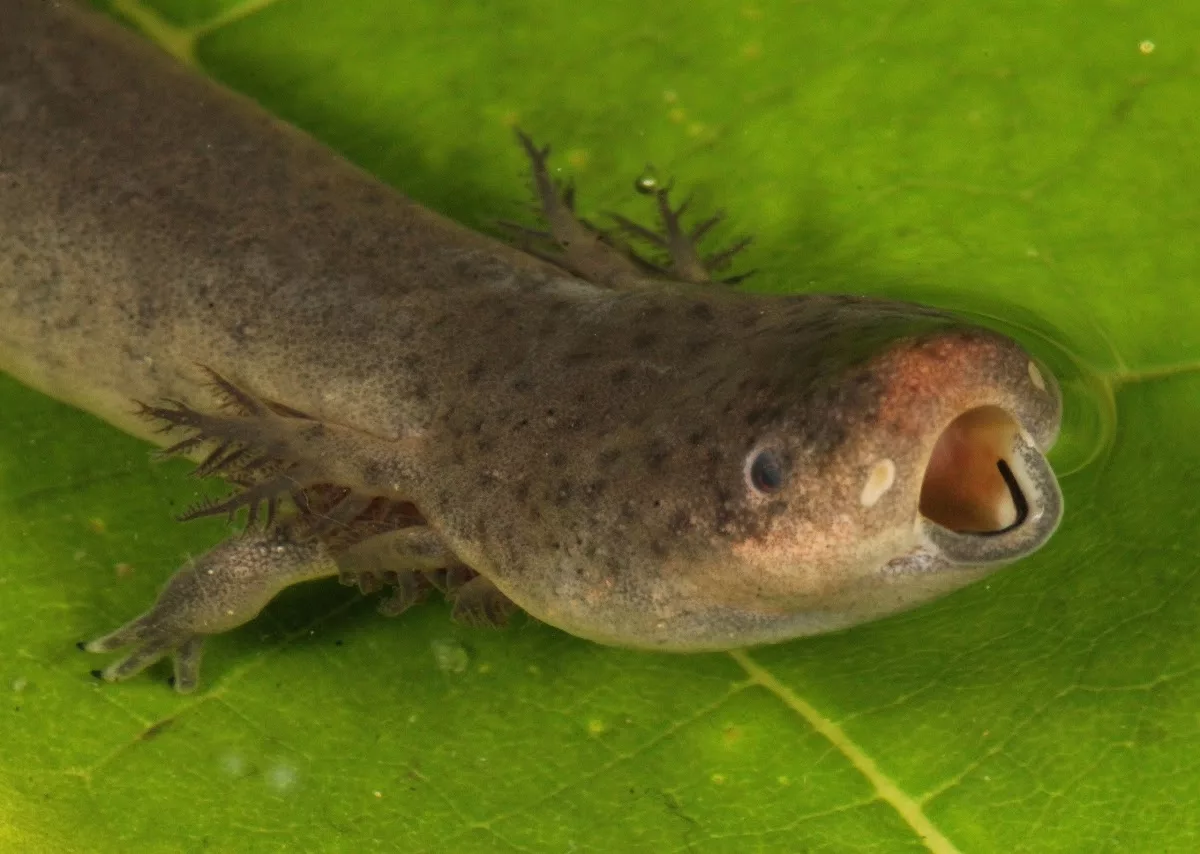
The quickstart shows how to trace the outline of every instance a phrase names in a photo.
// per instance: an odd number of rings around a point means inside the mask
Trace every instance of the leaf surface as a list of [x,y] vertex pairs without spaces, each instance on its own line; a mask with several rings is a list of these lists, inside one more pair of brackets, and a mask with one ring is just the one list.
[[838,290],[921,299],[974,314],[1014,332],[1057,369],[1067,388],[1067,428],[1055,456],[1069,508],[1061,531],[1039,555],[929,607],[851,631],[732,655],[670,657],[602,648],[528,621],[498,635],[455,627],[440,603],[388,622],[335,582],[289,591],[255,623],[209,644],[202,692],[181,699],[154,678],[100,687],[73,642],[105,631],[143,609],[171,570],[224,535],[222,526],[169,521],[197,492],[183,465],[151,466],[144,446],[85,415],[0,379],[6,428],[0,450],[0,848],[60,851],[749,851],[1194,852],[1200,833],[1200,515],[1194,495],[1200,476],[1200,251],[1194,140],[1200,137],[1196,4],[987,4],[865,2],[839,5],[773,2],[452,3],[166,0],[153,7],[115,0],[113,10],[181,58],[254,97],[424,203],[478,228],[522,215],[528,201],[512,124],[556,145],[557,165],[578,180],[584,213],[647,214],[630,183],[647,165],[697,191],[698,204],[727,209],[736,228],[755,233],[753,287],[781,291]]

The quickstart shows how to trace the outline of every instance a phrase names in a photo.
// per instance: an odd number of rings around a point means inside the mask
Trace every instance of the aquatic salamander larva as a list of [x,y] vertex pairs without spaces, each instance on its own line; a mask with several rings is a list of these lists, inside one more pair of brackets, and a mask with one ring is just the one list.
[[1043,456],[1059,430],[1061,401],[1055,379],[1009,338],[921,306],[848,296],[752,295],[712,280],[731,252],[703,258],[693,245],[709,223],[685,233],[664,190],[655,194],[662,232],[620,222],[616,232],[657,244],[665,260],[647,261],[573,215],[571,199],[547,177],[546,152],[522,136],[547,229],[547,248],[526,252],[465,229],[415,204],[244,99],[181,67],[117,26],[67,2],[0,0],[0,367],[30,385],[199,462],[199,473],[223,476],[237,491],[192,515],[248,510],[253,525],[177,571],[149,612],[85,647],[93,652],[128,651],[101,676],[121,680],[170,654],[179,691],[195,687],[203,638],[246,622],[285,586],[325,575],[388,593],[381,608],[396,614],[439,586],[461,619],[498,624],[516,607],[564,631],[605,643],[661,650],[716,650],[771,642],[858,624],[952,591],[1043,545],[1062,513],[1057,483]]

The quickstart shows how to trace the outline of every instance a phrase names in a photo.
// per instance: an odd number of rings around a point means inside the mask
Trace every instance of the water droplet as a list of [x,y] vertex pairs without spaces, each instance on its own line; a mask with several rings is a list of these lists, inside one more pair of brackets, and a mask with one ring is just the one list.
[[268,770],[266,777],[269,785],[276,790],[282,792],[286,791],[294,787],[297,781],[298,775],[297,769],[291,766],[284,764],[279,764]]
[[647,195],[653,195],[660,187],[660,183],[655,170],[651,164],[647,164],[634,182],[634,190],[640,194]]
[[223,771],[227,774],[234,777],[241,777],[247,774],[248,768],[245,758],[238,754],[230,753],[222,757],[220,765]]
[[604,733],[607,728],[604,722],[600,720],[595,719],[588,721],[587,728],[589,735],[598,736]]
[[438,669],[446,673],[463,673],[469,665],[469,656],[465,648],[458,641],[450,639],[439,639],[431,642],[431,649]]

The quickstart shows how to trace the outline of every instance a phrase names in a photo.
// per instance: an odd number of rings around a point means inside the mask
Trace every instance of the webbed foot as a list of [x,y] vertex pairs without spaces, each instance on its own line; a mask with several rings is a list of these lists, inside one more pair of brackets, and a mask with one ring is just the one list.
[[129,679],[166,656],[173,658],[175,690],[186,694],[197,686],[203,641],[209,636],[227,631],[250,621],[282,589],[298,582],[337,574],[337,567],[320,541],[313,538],[295,539],[290,528],[283,526],[267,532],[255,532],[225,540],[203,555],[185,564],[171,577],[151,609],[115,631],[79,646],[87,652],[106,653],[129,647],[129,654],[94,674],[109,683]]

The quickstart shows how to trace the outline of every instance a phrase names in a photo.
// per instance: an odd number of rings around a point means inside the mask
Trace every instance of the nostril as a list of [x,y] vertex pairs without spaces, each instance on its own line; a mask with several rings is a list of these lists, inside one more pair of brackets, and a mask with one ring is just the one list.
[[1015,419],[999,407],[989,406],[970,410],[954,420],[939,437],[925,472],[920,499],[920,513],[934,523],[958,533],[999,533],[1021,524],[1029,513],[1029,505],[1007,460],[1020,429]]

